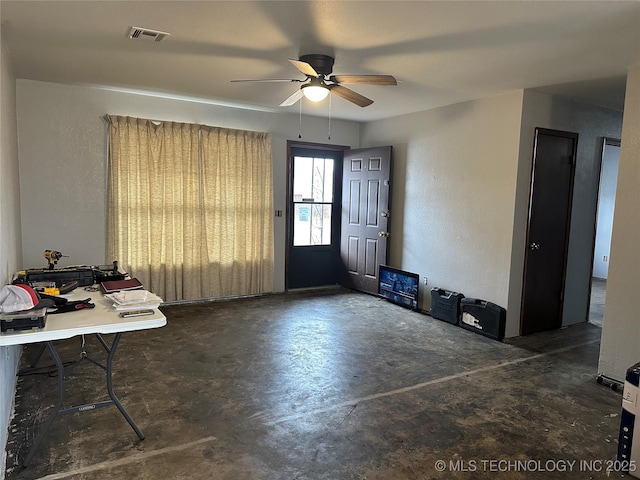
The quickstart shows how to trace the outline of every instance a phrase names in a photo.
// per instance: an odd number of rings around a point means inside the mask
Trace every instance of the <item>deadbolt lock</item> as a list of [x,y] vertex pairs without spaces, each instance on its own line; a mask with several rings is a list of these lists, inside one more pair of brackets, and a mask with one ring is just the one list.
[[390,212],[388,210],[386,211],[381,211],[381,213],[380,213],[382,217],[386,217],[385,218],[390,216]]

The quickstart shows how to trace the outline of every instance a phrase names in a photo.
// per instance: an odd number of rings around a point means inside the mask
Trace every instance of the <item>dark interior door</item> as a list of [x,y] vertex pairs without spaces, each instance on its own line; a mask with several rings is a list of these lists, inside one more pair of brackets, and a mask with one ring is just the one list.
[[535,133],[534,154],[531,185],[527,242],[524,270],[523,296],[521,314],[521,331],[522,335],[559,328],[562,324],[562,314],[572,197],[578,134],[537,128]]
[[377,294],[378,274],[378,265],[387,263],[388,227],[390,208],[392,146],[345,151],[343,166],[341,241],[341,256],[345,271],[342,282],[344,286],[368,293]]

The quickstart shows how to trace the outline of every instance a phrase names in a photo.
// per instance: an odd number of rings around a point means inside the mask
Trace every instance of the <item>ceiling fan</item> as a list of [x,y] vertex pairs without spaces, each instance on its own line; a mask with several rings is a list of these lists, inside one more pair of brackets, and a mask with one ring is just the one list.
[[304,96],[312,101],[321,101],[331,92],[361,107],[365,107],[372,104],[372,100],[342,85],[343,84],[383,85],[397,85],[396,79],[390,75],[331,75],[334,62],[334,58],[321,54],[310,54],[301,56],[298,60],[288,59],[300,72],[306,76],[305,80],[295,79],[266,79],[244,80],[230,80],[234,82],[296,82],[303,83],[300,88],[282,102],[279,106],[290,106],[294,104]]

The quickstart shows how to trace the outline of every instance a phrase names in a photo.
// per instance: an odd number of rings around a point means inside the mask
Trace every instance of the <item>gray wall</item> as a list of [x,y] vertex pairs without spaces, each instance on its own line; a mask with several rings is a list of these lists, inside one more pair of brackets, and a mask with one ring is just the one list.
[[[22,263],[20,224],[18,151],[17,145],[15,78],[13,74],[8,53],[0,43],[0,175],[0,286],[10,282],[13,274]],[[20,347],[13,346],[9,347],[0,347],[0,452],[1,450],[0,478],[4,478],[6,447],[9,423],[12,414]]]
[[640,74],[640,64],[628,73],[617,188],[610,259],[599,365],[599,373],[618,380],[624,380],[627,368],[640,361],[640,317],[637,300],[640,296],[640,255],[638,251],[640,240]]
[[[392,144],[394,148],[389,264],[415,272],[428,279],[429,284],[420,286],[422,309],[430,309],[430,288],[434,286],[460,292],[469,297],[482,298],[507,308],[514,225],[514,210],[518,165],[523,91],[518,91],[486,99],[472,101],[365,124],[362,129],[362,144],[368,146]],[[507,335],[513,336],[519,333],[519,319],[516,311],[508,308]]]
[[394,147],[394,171],[390,249],[390,264],[415,272],[429,279],[429,286],[421,285],[422,306],[426,311],[430,306],[430,286],[437,286],[496,303],[507,308],[506,336],[517,336],[520,331],[520,307],[534,132],[536,126],[580,133],[576,170],[563,323],[567,325],[587,321],[587,315],[599,166],[603,136],[620,137],[622,112],[576,102],[533,91],[522,91],[365,124],[362,129],[362,144],[367,146],[391,143]]
[[[22,170],[31,173],[20,177],[21,192],[24,268],[45,267],[46,261],[42,256],[43,249],[56,249],[69,256],[60,260],[58,266],[112,262],[106,258],[106,207],[107,131],[103,116],[109,114],[188,122],[272,133],[272,148],[274,167],[274,209],[286,210],[286,144],[288,139],[298,140],[300,130],[302,135],[301,141],[359,146],[359,123],[331,120],[331,141],[327,140],[328,124],[326,117],[303,116],[301,131],[299,114],[260,112],[196,102],[78,86],[72,86],[27,80],[17,80],[17,96],[20,166]],[[275,217],[275,246],[274,291],[284,291],[285,233],[285,217]]]

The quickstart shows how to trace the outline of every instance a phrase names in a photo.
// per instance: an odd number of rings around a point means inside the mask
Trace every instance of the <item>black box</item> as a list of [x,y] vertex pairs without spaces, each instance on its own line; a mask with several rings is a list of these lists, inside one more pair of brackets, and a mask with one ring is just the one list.
[[500,341],[504,340],[506,317],[506,310],[502,307],[490,302],[471,298],[463,298],[460,303],[461,315],[459,325],[463,328]]
[[79,286],[89,286],[95,284],[94,272],[92,268],[88,267],[71,267],[59,269],[32,269],[26,270],[26,276],[25,280],[30,283],[33,282],[55,282],[56,287],[60,287],[64,284],[77,281]]
[[0,332],[6,332],[28,330],[35,328],[44,328],[47,314],[46,308],[40,308],[31,310],[7,314],[0,314]]
[[460,301],[464,298],[463,294],[434,287],[431,290],[431,309],[430,313],[432,317],[452,324],[457,325],[459,321],[460,311]]

